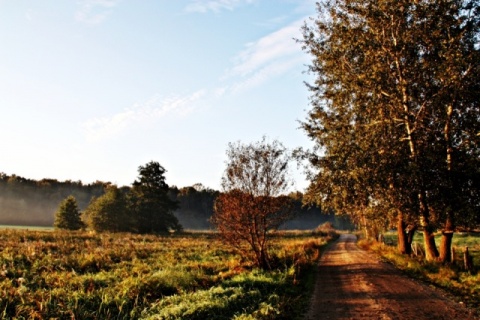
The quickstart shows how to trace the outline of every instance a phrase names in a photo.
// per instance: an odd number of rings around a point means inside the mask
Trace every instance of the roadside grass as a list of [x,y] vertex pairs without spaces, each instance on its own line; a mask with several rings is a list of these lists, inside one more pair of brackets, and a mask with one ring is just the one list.
[[[454,263],[450,264],[444,264],[437,262],[426,262],[423,257],[408,256],[398,253],[396,246],[397,242],[396,235],[392,233],[387,233],[385,237],[387,245],[376,242],[363,239],[358,242],[358,245],[363,248],[374,252],[387,261],[391,263],[411,276],[429,282],[450,292],[462,302],[480,311],[480,269],[480,234],[476,233],[455,233],[452,243],[456,257]],[[464,270],[463,261],[463,249],[467,245],[470,253],[473,257],[474,265],[474,272],[471,273]],[[423,234],[417,233],[414,238],[417,243],[423,247]],[[439,244],[441,235],[435,236],[437,245]]]
[[121,234],[97,234],[82,232],[8,230],[0,230],[0,319],[46,319],[51,318],[102,319],[300,319],[307,308],[312,287],[312,275],[322,248],[333,236],[322,233],[300,232],[284,232],[273,235],[271,252],[273,267],[271,271],[264,271],[254,268],[245,257],[239,255],[215,237],[214,233],[189,233],[167,236]]

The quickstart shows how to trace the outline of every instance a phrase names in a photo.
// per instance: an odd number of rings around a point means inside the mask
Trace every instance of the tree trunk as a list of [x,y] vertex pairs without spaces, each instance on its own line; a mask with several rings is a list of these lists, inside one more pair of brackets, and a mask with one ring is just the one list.
[[443,231],[442,234],[441,242],[440,247],[440,261],[444,263],[451,263],[452,261],[452,256],[451,245],[453,237],[454,232],[452,231]]
[[415,232],[417,228],[416,226],[412,226],[414,227],[410,228],[407,234],[407,254],[409,254],[409,256],[412,252],[412,245]]
[[266,270],[271,270],[271,268],[269,260],[268,255],[265,248],[262,248],[260,252],[260,254],[258,258],[258,264],[261,269]]
[[425,257],[427,261],[435,261],[437,258],[439,254],[436,246],[433,232],[428,227],[424,229],[424,239],[425,253]]
[[406,230],[406,225],[403,219],[403,217],[402,213],[398,214],[397,228],[397,232],[398,240],[397,247],[400,253],[403,254],[408,254],[408,246]]
[[[440,261],[444,263],[448,263],[452,262],[451,256],[452,256],[451,248],[452,240],[454,232],[454,217],[452,208],[453,202],[451,198],[449,198],[450,205],[447,208],[447,215],[445,223],[445,228],[442,234],[440,249]],[[451,120],[453,112],[453,108],[452,104],[447,106],[446,121],[444,129],[444,135],[446,143],[446,161],[448,178],[449,186],[449,194],[453,194],[452,171],[452,157],[453,149],[451,139]]]
[[366,239],[372,239],[372,234],[369,224],[368,226],[368,222],[364,214],[362,213],[361,219],[362,223],[362,226],[364,230],[364,234]]
[[428,220],[425,216],[421,216],[420,221],[423,230],[424,242],[425,253],[425,257],[427,261],[435,261],[439,254],[435,243],[434,234],[432,229],[433,229]]
[[452,258],[451,246],[454,233],[453,214],[453,213],[450,209],[447,213],[447,217],[445,225],[445,228],[442,234],[440,249],[440,261],[444,263],[448,263],[452,262]]

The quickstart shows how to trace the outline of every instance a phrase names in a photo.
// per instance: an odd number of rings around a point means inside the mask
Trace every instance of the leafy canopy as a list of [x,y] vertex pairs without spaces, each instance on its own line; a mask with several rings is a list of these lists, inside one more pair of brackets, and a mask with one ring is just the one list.
[[334,0],[317,3],[318,17],[311,25],[304,25],[302,44],[313,60],[308,70],[315,75],[314,83],[310,84],[312,108],[302,126],[316,145],[312,153],[303,155],[310,160],[311,170],[309,177],[311,182],[306,198],[342,213],[349,213],[359,222],[387,222],[400,212],[429,228],[444,222],[452,208],[456,208],[455,217],[465,223],[472,220],[469,216],[478,209],[479,197],[480,128],[479,81],[480,68],[479,41],[480,15],[479,0],[459,1]]

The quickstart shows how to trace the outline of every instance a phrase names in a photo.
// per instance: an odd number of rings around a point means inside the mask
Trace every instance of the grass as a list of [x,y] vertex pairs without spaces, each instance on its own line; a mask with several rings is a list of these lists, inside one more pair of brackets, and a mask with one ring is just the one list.
[[51,226],[32,226],[14,225],[0,225],[0,230],[7,229],[23,230],[42,231],[51,231],[55,229]]
[[[455,233],[452,242],[452,248],[454,248],[456,255],[456,259],[459,261],[463,259],[463,252],[465,247],[468,247],[470,252],[473,257],[474,261],[477,261],[477,265],[480,265],[480,233],[466,232],[459,233]],[[397,246],[397,236],[395,232],[388,232],[384,235],[385,237],[385,242],[393,246]],[[414,242],[419,243],[423,247],[423,234],[420,232],[416,232],[414,236]],[[435,236],[435,241],[438,246],[441,240],[441,234],[437,233]]]
[[308,233],[285,233],[274,235],[271,252],[274,268],[270,271],[258,270],[246,259],[218,240],[213,233],[192,233],[170,236],[119,234],[96,234],[80,232],[10,230],[0,230],[0,319],[43,319],[47,318],[104,319],[297,319],[306,310],[311,287],[310,280],[321,249],[331,237]]
[[[452,243],[452,247],[455,251],[456,258],[454,264],[444,264],[437,262],[426,262],[423,257],[418,257],[402,255],[396,250],[397,239],[395,234],[391,233],[385,235],[386,241],[392,245],[385,245],[374,241],[360,240],[358,245],[366,249],[373,251],[405,272],[413,277],[421,279],[447,290],[453,294],[461,301],[474,308],[480,312],[480,273],[476,272],[480,269],[480,234],[476,233],[465,233],[455,234]],[[465,246],[469,246],[469,251],[473,257],[474,265],[476,270],[472,273],[465,271],[463,267],[463,250]],[[417,233],[413,239],[423,247],[423,234]],[[441,235],[436,235],[436,242],[438,246]]]

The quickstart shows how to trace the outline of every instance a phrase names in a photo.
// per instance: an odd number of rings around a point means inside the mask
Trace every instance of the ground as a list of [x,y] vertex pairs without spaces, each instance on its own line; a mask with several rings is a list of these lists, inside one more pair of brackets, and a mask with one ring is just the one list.
[[358,248],[356,244],[356,236],[349,234],[344,234],[323,254],[320,262],[313,296],[306,320],[321,319],[447,319],[479,319],[473,310],[466,309],[461,302],[456,302],[451,296],[439,289],[409,278],[389,264],[380,261],[373,255]]

